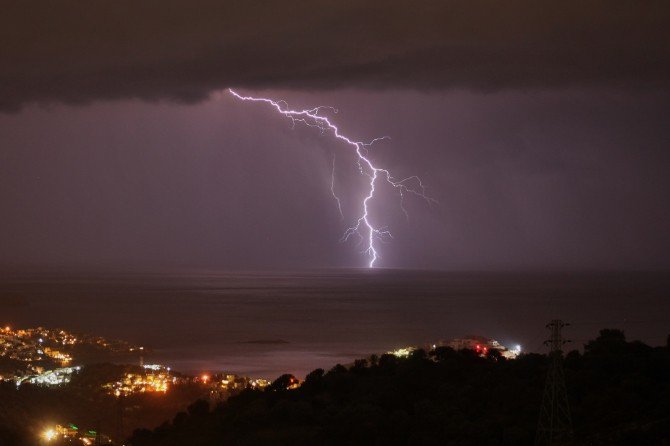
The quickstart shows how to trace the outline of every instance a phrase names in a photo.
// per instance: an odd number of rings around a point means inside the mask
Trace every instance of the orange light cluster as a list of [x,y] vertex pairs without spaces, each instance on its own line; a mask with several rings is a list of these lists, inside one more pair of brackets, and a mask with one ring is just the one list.
[[121,381],[103,386],[111,391],[109,392],[116,396],[127,395],[142,393],[166,393],[169,389],[170,385],[174,382],[174,378],[165,372],[149,373],[145,374],[127,373]]

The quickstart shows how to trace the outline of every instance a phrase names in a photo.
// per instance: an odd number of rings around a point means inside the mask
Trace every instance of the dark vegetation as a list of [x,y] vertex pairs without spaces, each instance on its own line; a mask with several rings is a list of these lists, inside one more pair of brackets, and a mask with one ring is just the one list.
[[[406,360],[387,355],[358,361],[351,367],[336,366],[328,372],[318,369],[309,374],[300,389],[285,390],[291,383],[291,375],[280,376],[266,391],[248,390],[214,407],[200,399],[157,428],[136,430],[129,441],[133,446],[320,445],[533,445],[548,359],[545,355],[529,354],[508,362],[493,351],[486,357],[479,357],[474,351],[440,348],[431,352],[418,351]],[[573,351],[564,356],[564,364],[575,433],[574,445],[615,446],[670,445],[670,346],[651,347],[639,342],[627,342],[621,330],[603,330],[597,339],[586,344],[583,353]],[[82,374],[69,389],[52,390],[30,387],[17,391],[8,387],[0,387],[0,445],[33,445],[35,436],[27,432],[28,420],[35,417],[36,406],[54,413],[65,412],[83,404],[90,416],[115,410],[103,399],[91,400],[83,390],[96,380]],[[174,414],[188,395],[183,394],[173,401],[157,400],[155,410],[145,426],[158,425],[156,415],[168,419],[167,410]],[[105,367],[94,374],[114,372]]]
[[[479,357],[473,352],[440,348],[429,353],[418,351],[408,359],[399,359],[389,355],[358,361],[349,369],[339,365],[326,373],[321,369],[311,372],[300,389],[285,390],[290,377],[282,376],[266,391],[246,391],[213,408],[203,400],[191,405],[186,413],[178,413],[171,423],[166,423],[153,430],[137,430],[131,438],[132,446],[281,445],[532,445],[548,361],[546,356],[535,354],[524,355],[516,360],[506,361],[494,352],[487,357]],[[583,354],[573,351],[567,354],[564,361],[575,430],[575,445],[670,445],[670,352],[668,346],[653,348],[639,342],[627,342],[619,330],[603,330],[598,338],[586,345]]]

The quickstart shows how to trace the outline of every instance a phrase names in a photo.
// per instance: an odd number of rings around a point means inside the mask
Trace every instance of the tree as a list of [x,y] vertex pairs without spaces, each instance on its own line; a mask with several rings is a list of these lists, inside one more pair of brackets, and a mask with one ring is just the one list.
[[269,387],[271,390],[275,391],[286,390],[288,389],[297,382],[297,378],[291,374],[283,374],[274,381]]
[[620,354],[626,346],[626,340],[624,332],[622,330],[614,329],[602,329],[600,332],[598,337],[594,340],[588,342],[585,346],[585,352],[596,354],[603,354],[607,355],[616,354]]

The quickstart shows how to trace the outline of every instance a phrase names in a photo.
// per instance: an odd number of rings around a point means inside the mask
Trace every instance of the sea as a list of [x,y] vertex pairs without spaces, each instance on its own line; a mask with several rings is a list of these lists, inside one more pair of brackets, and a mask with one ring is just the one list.
[[136,343],[148,349],[143,363],[159,363],[187,373],[223,371],[270,379],[289,372],[301,377],[318,367],[324,369],[406,346],[422,346],[468,335],[488,336],[510,347],[520,346],[523,352],[547,352],[543,342],[550,334],[545,326],[551,319],[560,319],[570,324],[564,331],[568,349],[581,349],[604,328],[624,329],[628,339],[642,341],[652,345],[666,345],[670,331],[670,274],[666,272],[463,272],[380,269],[370,270],[335,269],[273,272],[208,271],[131,272],[11,271],[0,274],[0,324],[19,328],[40,326],[89,333]]

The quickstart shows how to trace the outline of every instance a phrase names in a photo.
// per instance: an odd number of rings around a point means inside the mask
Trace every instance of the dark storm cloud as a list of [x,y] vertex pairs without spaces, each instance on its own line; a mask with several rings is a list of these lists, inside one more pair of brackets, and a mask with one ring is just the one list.
[[229,86],[264,88],[303,88],[376,87],[432,89],[457,87],[482,89],[604,85],[625,86],[665,86],[670,78],[670,9],[666,0],[652,1],[583,0],[562,2],[530,0],[396,1],[254,1],[234,2],[212,1],[75,1],[71,0],[33,1],[2,1],[0,17],[0,110],[15,110],[29,102],[52,102],[83,103],[98,99],[133,98],[156,100],[199,101],[213,90]]

